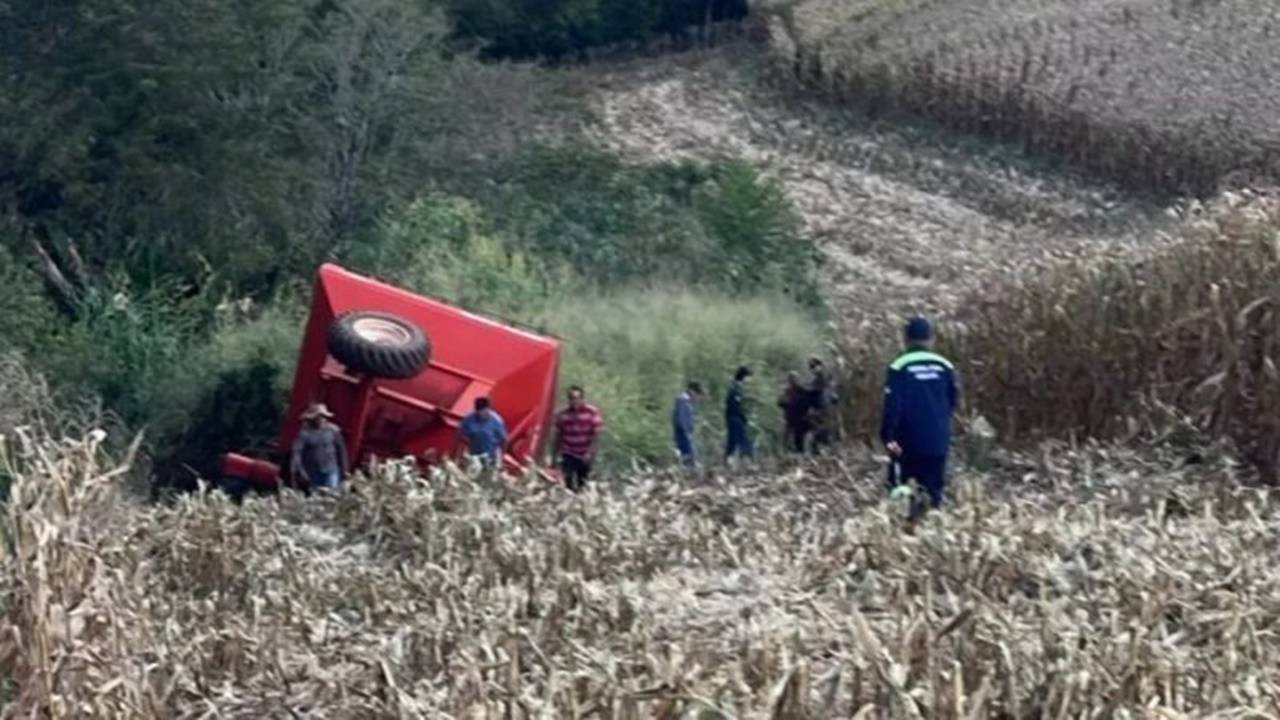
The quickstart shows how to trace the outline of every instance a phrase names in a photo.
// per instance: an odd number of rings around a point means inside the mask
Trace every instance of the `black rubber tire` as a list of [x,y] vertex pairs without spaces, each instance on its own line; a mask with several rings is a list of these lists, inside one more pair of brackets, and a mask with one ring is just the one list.
[[407,379],[417,376],[429,363],[431,352],[431,342],[422,329],[401,317],[389,313],[366,311],[344,313],[333,321],[328,331],[328,349],[330,354],[353,373],[364,376],[388,379]]

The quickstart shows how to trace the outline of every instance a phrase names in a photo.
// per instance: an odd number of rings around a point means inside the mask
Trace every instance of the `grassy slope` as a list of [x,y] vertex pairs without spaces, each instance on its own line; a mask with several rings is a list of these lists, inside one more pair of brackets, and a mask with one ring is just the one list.
[[596,120],[588,129],[599,141],[637,160],[696,158],[736,155],[756,161],[782,181],[810,231],[820,240],[828,258],[826,277],[837,314],[854,327],[864,318],[915,310],[944,311],[991,279],[1064,258],[1112,251],[1139,252],[1152,242],[1153,229],[1162,225],[1156,209],[1105,185],[1090,183],[1018,160],[1010,150],[949,139],[924,127],[877,125],[797,99],[782,99],[764,90],[755,79],[756,60],[740,52],[725,52],[586,71]]

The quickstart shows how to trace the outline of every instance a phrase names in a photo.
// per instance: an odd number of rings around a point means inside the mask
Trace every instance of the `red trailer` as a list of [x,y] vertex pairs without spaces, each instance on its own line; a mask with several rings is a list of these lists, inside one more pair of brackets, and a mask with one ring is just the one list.
[[475,398],[487,396],[507,424],[509,437],[504,456],[504,469],[519,473],[541,454],[552,427],[560,353],[558,342],[356,274],[329,263],[319,269],[287,414],[277,439],[279,463],[230,453],[222,458],[223,475],[262,490],[272,490],[288,479],[288,453],[300,429],[302,413],[314,402],[326,403],[345,436],[350,464],[358,467],[371,460],[411,457],[426,465],[463,454],[457,426],[472,409]]

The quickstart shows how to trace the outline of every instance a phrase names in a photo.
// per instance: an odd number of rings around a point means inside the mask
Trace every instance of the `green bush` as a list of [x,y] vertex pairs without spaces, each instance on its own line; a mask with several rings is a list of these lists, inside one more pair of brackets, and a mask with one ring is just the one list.
[[192,361],[192,345],[206,323],[204,304],[201,299],[184,301],[178,288],[156,289],[134,294],[124,285],[115,291],[89,291],[79,309],[79,319],[60,328],[51,327],[46,339],[46,353],[37,360],[42,368],[49,369],[59,385],[90,397],[97,397],[131,427],[144,427],[157,411],[173,401],[158,391],[157,379],[167,377],[180,368],[189,368]]
[[597,149],[541,146],[529,149],[508,170],[503,183],[478,195],[494,219],[495,230],[538,258],[567,263],[585,279],[604,288],[649,283],[655,278],[714,290],[741,293],[784,293],[811,307],[820,305],[816,274],[819,253],[811,240],[803,235],[798,218],[776,181],[761,176],[749,163],[735,161],[709,164],[687,162],[636,166]]
[[760,176],[750,164],[742,161],[731,161],[713,169],[709,183],[696,195],[696,207],[703,226],[714,240],[725,276],[722,281],[737,292],[750,292],[765,289],[780,291],[807,305],[815,306],[822,302],[814,278],[820,255],[815,245],[802,236],[799,217],[791,206],[780,183]]
[[43,352],[32,356],[37,367],[50,371],[64,395],[99,399],[129,427],[146,432],[148,452],[156,459],[157,479],[166,485],[189,476],[192,469],[204,474],[213,470],[214,450],[253,449],[275,433],[278,426],[278,414],[291,381],[303,315],[300,304],[285,296],[259,312],[239,303],[214,303],[203,297],[185,298],[178,287],[131,294],[125,284],[112,291],[90,290],[80,308],[76,322],[54,322],[44,330]]
[[36,275],[4,247],[0,245],[0,337],[6,346],[4,350],[15,348],[37,352],[41,351],[42,341],[56,321],[56,311],[44,293]]
[[603,296],[589,295],[563,298],[547,307],[544,323],[566,341],[561,385],[581,384],[606,416],[607,432],[601,448],[603,462],[616,468],[633,460],[662,464],[674,458],[669,417],[674,399],[688,380],[699,380],[708,393],[699,412],[699,439],[704,458],[716,458],[723,448],[723,400],[734,369],[744,363],[756,371],[751,393],[756,409],[754,420],[759,424],[757,443],[763,453],[781,448],[781,417],[774,403],[787,370],[801,370],[804,359],[823,343],[822,330],[804,309],[784,300],[765,297],[749,299],[690,291],[634,291]]
[[474,311],[529,317],[532,308],[542,307],[554,292],[565,292],[575,283],[568,269],[537,261],[496,236],[481,208],[467,200],[444,194],[429,194],[383,221],[376,238],[351,257],[352,267],[426,295],[436,297]]
[[264,355],[241,365],[232,365],[212,376],[213,387],[202,381],[196,404],[185,415],[190,420],[164,438],[159,450],[163,453],[155,465],[156,486],[192,489],[197,478],[216,479],[221,475],[218,460],[222,453],[230,451],[261,455],[271,450],[271,441],[279,430],[285,398],[276,391],[283,369]]
[[716,272],[712,242],[692,210],[692,193],[709,179],[704,169],[691,165],[662,167],[657,169],[628,165],[613,155],[592,149],[535,147],[526,151],[512,166],[505,181],[483,198],[500,232],[537,256],[567,262],[582,276],[605,287],[659,275],[692,283]]
[[[265,402],[267,406],[282,407],[292,383],[305,314],[302,303],[286,295],[259,311],[249,308],[248,314],[223,303],[214,327],[206,337],[191,338],[184,358],[158,372],[149,381],[149,403],[142,421],[146,423],[156,451],[164,455],[185,454],[188,440],[207,441],[199,435],[216,435],[214,428],[226,413],[225,402],[214,401],[224,387],[250,384],[245,374],[255,367],[252,392],[245,389],[243,403]],[[242,442],[233,436],[223,445],[224,449],[236,449]],[[273,421],[268,433],[275,434]]]
[[212,329],[203,337],[191,338],[183,360],[169,365],[149,381],[147,413],[139,420],[148,430],[150,452],[155,456],[155,483],[157,487],[191,487],[197,477],[214,480],[218,475],[218,457],[227,450],[265,455],[278,431],[292,383],[305,315],[305,306],[294,295],[283,295],[260,310],[245,301],[219,303]]

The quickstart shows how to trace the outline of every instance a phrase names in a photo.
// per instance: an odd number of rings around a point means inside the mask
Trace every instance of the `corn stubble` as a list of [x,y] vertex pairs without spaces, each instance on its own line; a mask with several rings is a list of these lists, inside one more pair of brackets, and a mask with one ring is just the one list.
[[1277,502],[1271,493],[1243,488],[1225,459],[1193,466],[1096,447],[1054,453],[1036,463],[1005,457],[1000,485],[962,470],[959,509],[927,520],[908,535],[883,499],[877,466],[856,458],[740,476],[723,485],[692,484],[670,475],[639,475],[611,492],[575,498],[535,485],[479,486],[449,471],[428,480],[397,465],[360,480],[359,492],[334,498],[281,497],[233,506],[216,494],[189,497],[171,506],[140,506],[121,494],[122,463],[110,461],[97,432],[82,440],[52,440],[18,430],[6,439],[2,461],[13,482],[7,512],[0,642],[4,717],[834,718],[839,717],[1243,717],[1280,712],[1280,646],[1274,641],[1280,601],[1270,561],[1277,539]]
[[1280,26],[1280,10],[1275,3],[1245,0],[1206,3],[1195,0],[774,0],[762,3],[776,74],[783,83],[804,85],[842,103],[854,103],[877,115],[904,111],[922,114],[952,129],[998,136],[1037,152],[1056,153],[1131,186],[1151,191],[1208,194],[1227,178],[1259,174],[1274,178],[1280,167],[1280,135],[1276,132],[1274,78],[1280,70],[1280,55],[1274,51]]

